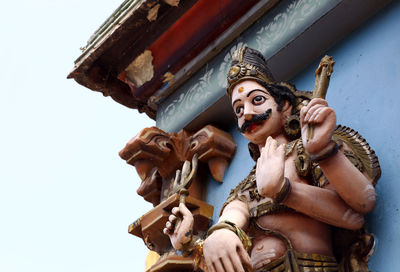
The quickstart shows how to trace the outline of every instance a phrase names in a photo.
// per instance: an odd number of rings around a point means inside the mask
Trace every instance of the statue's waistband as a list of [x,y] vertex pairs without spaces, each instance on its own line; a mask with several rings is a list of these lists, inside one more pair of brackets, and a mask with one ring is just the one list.
[[256,272],[338,272],[338,265],[335,258],[327,256],[316,254],[299,253],[293,250],[288,250],[285,254],[278,259],[264,266],[263,268],[256,270]]

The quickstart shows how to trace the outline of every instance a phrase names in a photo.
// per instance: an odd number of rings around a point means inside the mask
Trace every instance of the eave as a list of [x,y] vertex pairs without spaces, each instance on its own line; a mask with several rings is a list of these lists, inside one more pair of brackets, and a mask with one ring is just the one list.
[[[73,78],[80,84],[92,90],[100,92],[105,96],[111,96],[115,101],[128,107],[145,113],[154,119],[158,110],[154,103],[150,103],[150,99],[155,92],[165,89],[170,89],[175,80],[166,80],[165,75],[167,73],[173,76],[201,53],[226,30],[242,17],[252,7],[259,1],[254,0],[244,1],[224,0],[220,1],[208,0],[187,0],[183,1],[173,0],[126,0],[106,21],[90,39],[81,56],[75,62],[75,66],[67,78]],[[136,86],[124,80],[124,74],[127,67],[146,50],[150,50],[153,57],[152,63],[154,74],[150,80],[141,86]],[[278,1],[267,1],[271,6]],[[237,31],[234,36],[239,35],[241,31]]]

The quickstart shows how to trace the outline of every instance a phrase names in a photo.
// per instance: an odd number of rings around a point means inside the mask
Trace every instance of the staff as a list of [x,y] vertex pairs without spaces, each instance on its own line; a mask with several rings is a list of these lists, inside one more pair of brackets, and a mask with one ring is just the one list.
[[[312,98],[320,98],[325,99],[330,80],[330,77],[333,71],[333,67],[335,63],[333,59],[333,57],[325,55],[321,60],[319,65],[315,72],[315,77],[316,77]],[[314,128],[310,123],[308,128],[307,135],[307,141],[311,140],[313,137],[314,132]]]

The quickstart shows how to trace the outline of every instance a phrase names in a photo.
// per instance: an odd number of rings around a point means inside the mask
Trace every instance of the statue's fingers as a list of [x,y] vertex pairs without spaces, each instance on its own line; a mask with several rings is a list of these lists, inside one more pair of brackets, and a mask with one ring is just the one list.
[[172,224],[176,224],[175,223],[177,219],[177,217],[175,215],[171,214],[168,219],[170,223],[171,222]]
[[311,107],[318,104],[325,106],[328,106],[328,102],[324,99],[320,98],[314,98],[309,102],[310,103],[306,106]]
[[248,271],[252,271],[252,269],[251,260],[249,255],[246,251],[243,246],[239,246],[237,249],[238,254],[240,258],[242,264],[246,269]]
[[215,272],[215,269],[213,263],[207,258],[205,258],[205,261],[207,269],[208,272]]
[[310,119],[313,115],[315,111],[322,107],[326,107],[325,106],[320,104],[316,104],[316,105],[311,106],[307,112],[304,118],[304,122],[310,122]]
[[171,231],[167,228],[164,228],[163,231],[164,234],[170,236],[171,235]]
[[175,225],[168,221],[166,223],[166,228],[171,231],[175,230],[174,229],[174,227]]
[[191,213],[189,209],[188,209],[184,203],[180,203],[178,208],[180,213],[184,216],[192,215],[191,214]]
[[179,207],[174,207],[171,211],[171,213],[175,215],[175,216],[179,216],[180,211]]
[[214,264],[215,271],[218,272],[225,272],[223,265],[220,259],[216,260],[213,264]]
[[235,272],[234,267],[231,261],[231,259],[229,255],[227,255],[223,257],[222,260],[221,259],[223,265],[225,269],[224,271],[227,272]]
[[308,119],[308,123],[314,124],[316,123],[315,121],[318,116],[323,109],[327,107],[322,106],[317,108],[316,108]]
[[[334,111],[333,109],[328,107],[323,107],[325,108],[321,108],[321,109],[315,117],[314,116],[313,122],[316,123],[321,123],[325,121],[328,116],[332,113],[334,113]],[[336,117],[334,117],[334,121],[336,122]]]
[[240,272],[245,272],[242,264],[240,260],[240,259],[239,255],[235,254],[230,258],[232,263],[235,268],[235,271]]
[[180,213],[185,219],[188,218],[192,220],[193,219],[193,215],[192,214],[185,204],[184,203],[180,203],[179,206],[179,211]]
[[272,138],[270,145],[270,147],[268,151],[268,156],[271,156],[275,154],[276,152],[276,150],[278,146],[278,144],[276,140]]
[[260,170],[262,167],[263,163],[261,157],[261,156],[257,159],[256,166],[256,172],[260,173],[261,170]]
[[267,157],[268,157],[269,151],[271,147],[271,145],[273,138],[270,136],[269,135],[267,139],[264,147],[260,157],[262,157],[262,160]]
[[260,157],[264,158],[266,155],[268,151],[269,147],[269,143],[265,142],[267,143],[260,149]]
[[300,113],[300,120],[301,126],[304,122],[304,119],[308,109],[308,106],[305,106],[301,108]]
[[278,155],[284,159],[285,154],[285,150],[286,146],[285,144],[282,144],[278,146],[276,151]]

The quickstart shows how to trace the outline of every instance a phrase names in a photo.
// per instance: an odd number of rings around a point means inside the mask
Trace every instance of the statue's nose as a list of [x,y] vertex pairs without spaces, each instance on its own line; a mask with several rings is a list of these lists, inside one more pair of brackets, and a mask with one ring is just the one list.
[[244,113],[244,118],[246,121],[251,120],[254,115],[253,113]]

